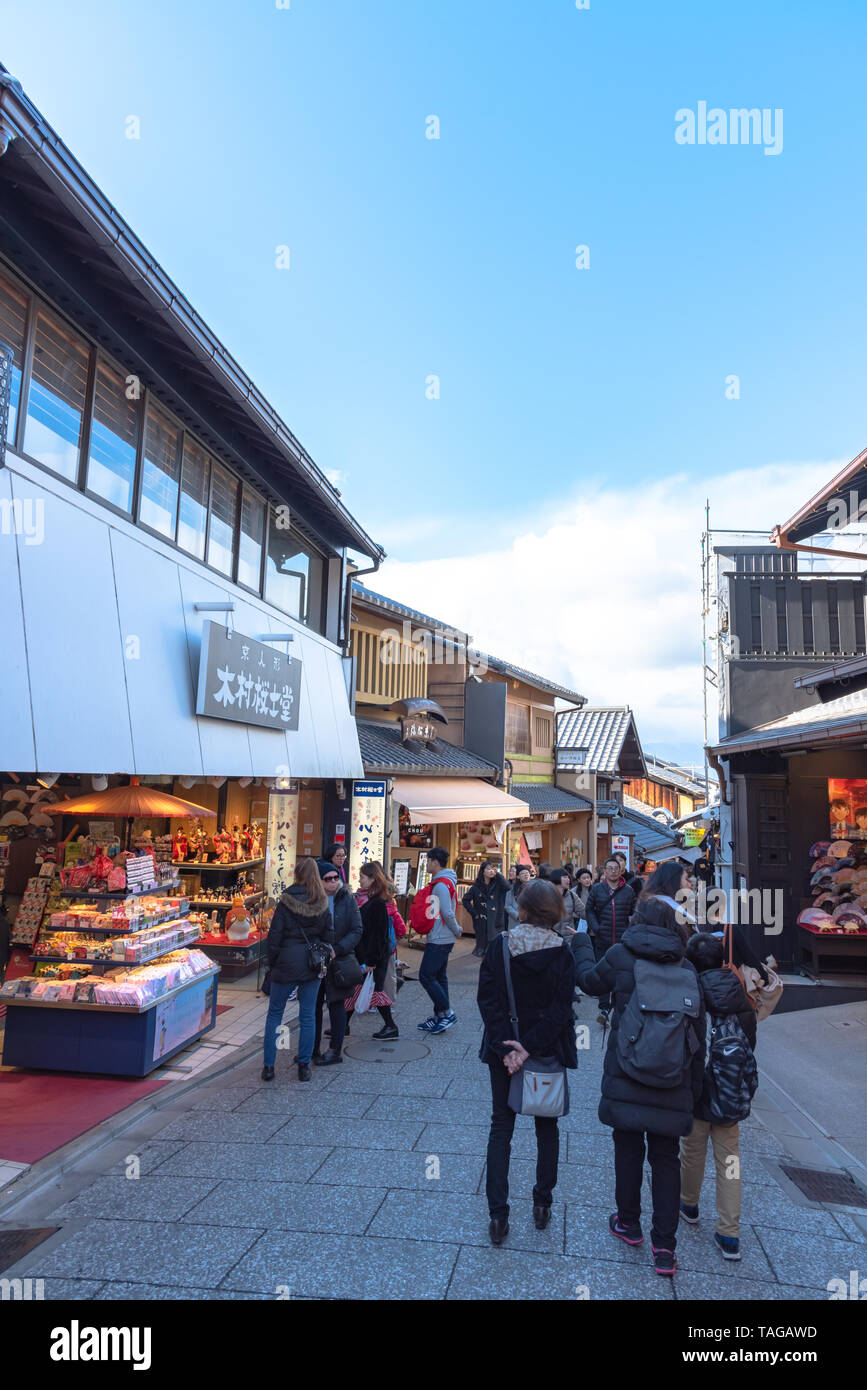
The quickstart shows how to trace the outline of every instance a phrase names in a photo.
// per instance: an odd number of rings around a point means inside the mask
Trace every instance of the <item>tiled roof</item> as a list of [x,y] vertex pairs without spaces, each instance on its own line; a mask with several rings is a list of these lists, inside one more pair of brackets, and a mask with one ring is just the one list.
[[657,808],[624,792],[623,804],[627,813],[634,811],[657,821],[664,827],[673,824],[675,818],[673,813],[664,808]]
[[357,726],[360,749],[366,774],[391,776],[395,774],[443,776],[454,775],[473,775],[488,779],[496,775],[498,770],[494,765],[470,751],[439,739],[432,746],[402,743],[400,729],[394,725],[358,719]]
[[655,851],[680,845],[680,838],[676,832],[669,830],[653,817],[647,816],[630,809],[628,813],[616,816],[612,822],[612,833],[634,836],[634,847],[647,855],[652,855]]
[[[355,579],[352,586],[353,597],[362,602],[368,602],[373,606],[396,614],[428,627],[434,632],[443,632],[463,638],[466,634],[464,628],[452,626],[371,590]],[[549,679],[538,675],[498,657],[472,649],[489,670],[513,677],[571,702],[583,703],[586,697]]]
[[763,748],[811,746],[832,742],[838,738],[867,735],[867,690],[859,690],[825,703],[819,703],[743,733],[730,736],[708,747],[723,758],[737,752]]
[[704,781],[674,764],[647,754],[646,759],[649,779],[668,783],[689,794],[701,796],[705,793]]
[[583,765],[587,771],[608,774],[616,774],[623,746],[631,726],[638,744],[632,712],[628,707],[592,708],[564,712],[557,719],[557,736],[558,766],[570,767],[569,749],[587,749]]
[[551,784],[541,783],[518,783],[512,782],[510,790],[512,795],[528,804],[531,814],[539,814],[547,812],[579,812],[592,810],[592,803],[587,799]]

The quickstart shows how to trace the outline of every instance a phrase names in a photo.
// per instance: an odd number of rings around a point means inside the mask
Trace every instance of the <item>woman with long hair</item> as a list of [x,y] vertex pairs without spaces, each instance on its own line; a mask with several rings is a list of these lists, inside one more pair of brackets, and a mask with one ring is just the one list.
[[[298,988],[300,1034],[298,1049],[298,1081],[309,1081],[315,1034],[315,1007],[321,979],[333,954],[334,931],[326,894],[315,859],[306,857],[298,860],[295,869],[295,882],[283,892],[274,912],[268,934],[266,948],[270,982],[269,1005],[265,1023],[263,1081],[274,1080],[278,1032],[289,996]],[[325,943],[321,964],[317,964],[313,948],[318,943]]]
[[[388,903],[393,892],[382,868],[378,863],[367,863],[361,867],[359,877],[360,895],[365,897],[360,909],[362,928],[361,940],[355,953],[366,974],[373,973],[374,989],[371,1004],[377,1008],[383,1020],[383,1027],[373,1035],[377,1040],[394,1040],[400,1035],[392,1014],[393,999],[385,989],[386,977],[392,952]],[[361,988],[360,984],[346,1000],[347,1030]]]
[[462,905],[472,918],[476,943],[472,954],[477,957],[483,956],[487,945],[505,925],[505,900],[510,888],[496,861],[488,860],[480,867],[475,880],[462,899]]
[[[381,874],[386,886],[386,905],[389,917],[389,930],[390,956],[385,982],[385,992],[395,999],[402,982],[398,977],[399,960],[397,953],[397,941],[406,936],[407,928],[395,902],[396,892],[394,883],[386,874],[381,861],[369,861],[366,867]],[[355,897],[359,908],[367,901],[368,895],[360,888]]]
[[[486,1189],[490,1219],[490,1240],[499,1246],[509,1231],[509,1161],[516,1114],[509,1106],[510,1080],[531,1054],[552,1057],[568,1069],[578,1067],[572,1003],[575,984],[575,962],[558,931],[563,913],[562,897],[551,882],[528,882],[520,894],[517,922],[490,944],[480,967],[478,1000],[484,1031],[479,1057],[489,1066],[493,1109],[487,1152]],[[557,1118],[536,1117],[537,1162],[532,1211],[537,1229],[544,1230],[549,1223],[554,1190],[558,1175],[559,1139]],[[520,1039],[514,1036],[505,970],[504,952],[508,951]]]

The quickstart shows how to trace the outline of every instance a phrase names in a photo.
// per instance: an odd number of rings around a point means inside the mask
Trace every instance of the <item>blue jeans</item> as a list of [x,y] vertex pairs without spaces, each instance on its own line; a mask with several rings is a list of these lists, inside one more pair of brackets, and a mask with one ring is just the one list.
[[[299,1065],[310,1063],[313,1050],[315,1030],[315,1006],[321,980],[317,979],[297,984],[300,1016],[300,1036],[298,1046],[298,1057]],[[296,985],[292,983],[282,984],[272,981],[265,1025],[264,1048],[264,1065],[271,1067],[275,1065],[277,1049],[277,1035],[289,996]]]
[[438,1015],[448,1012],[450,1008],[448,990],[447,969],[449,956],[453,948],[453,944],[438,944],[428,942],[425,947],[418,978],[433,1002],[435,1011]]

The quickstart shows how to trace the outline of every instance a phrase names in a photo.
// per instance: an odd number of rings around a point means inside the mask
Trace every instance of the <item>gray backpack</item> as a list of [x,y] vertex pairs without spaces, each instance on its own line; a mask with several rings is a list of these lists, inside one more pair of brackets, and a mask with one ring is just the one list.
[[682,963],[666,963],[637,959],[635,965],[635,987],[619,1021],[616,1047],[618,1060],[624,1072],[634,1080],[654,1088],[669,1089],[684,1085],[688,1078],[692,1059],[701,1044],[693,1021],[699,1017],[701,995],[699,982],[693,968]]

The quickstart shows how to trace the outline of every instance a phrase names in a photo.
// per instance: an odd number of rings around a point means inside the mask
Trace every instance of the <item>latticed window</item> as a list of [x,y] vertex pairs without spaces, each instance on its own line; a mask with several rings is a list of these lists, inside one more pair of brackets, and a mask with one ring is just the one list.
[[507,703],[506,744],[507,752],[528,756],[531,754],[530,722],[530,711],[528,707]]
[[423,645],[404,640],[395,630],[380,631],[353,625],[352,634],[352,651],[356,664],[356,692],[358,699],[372,703],[389,704],[402,699],[427,697],[427,654]]

